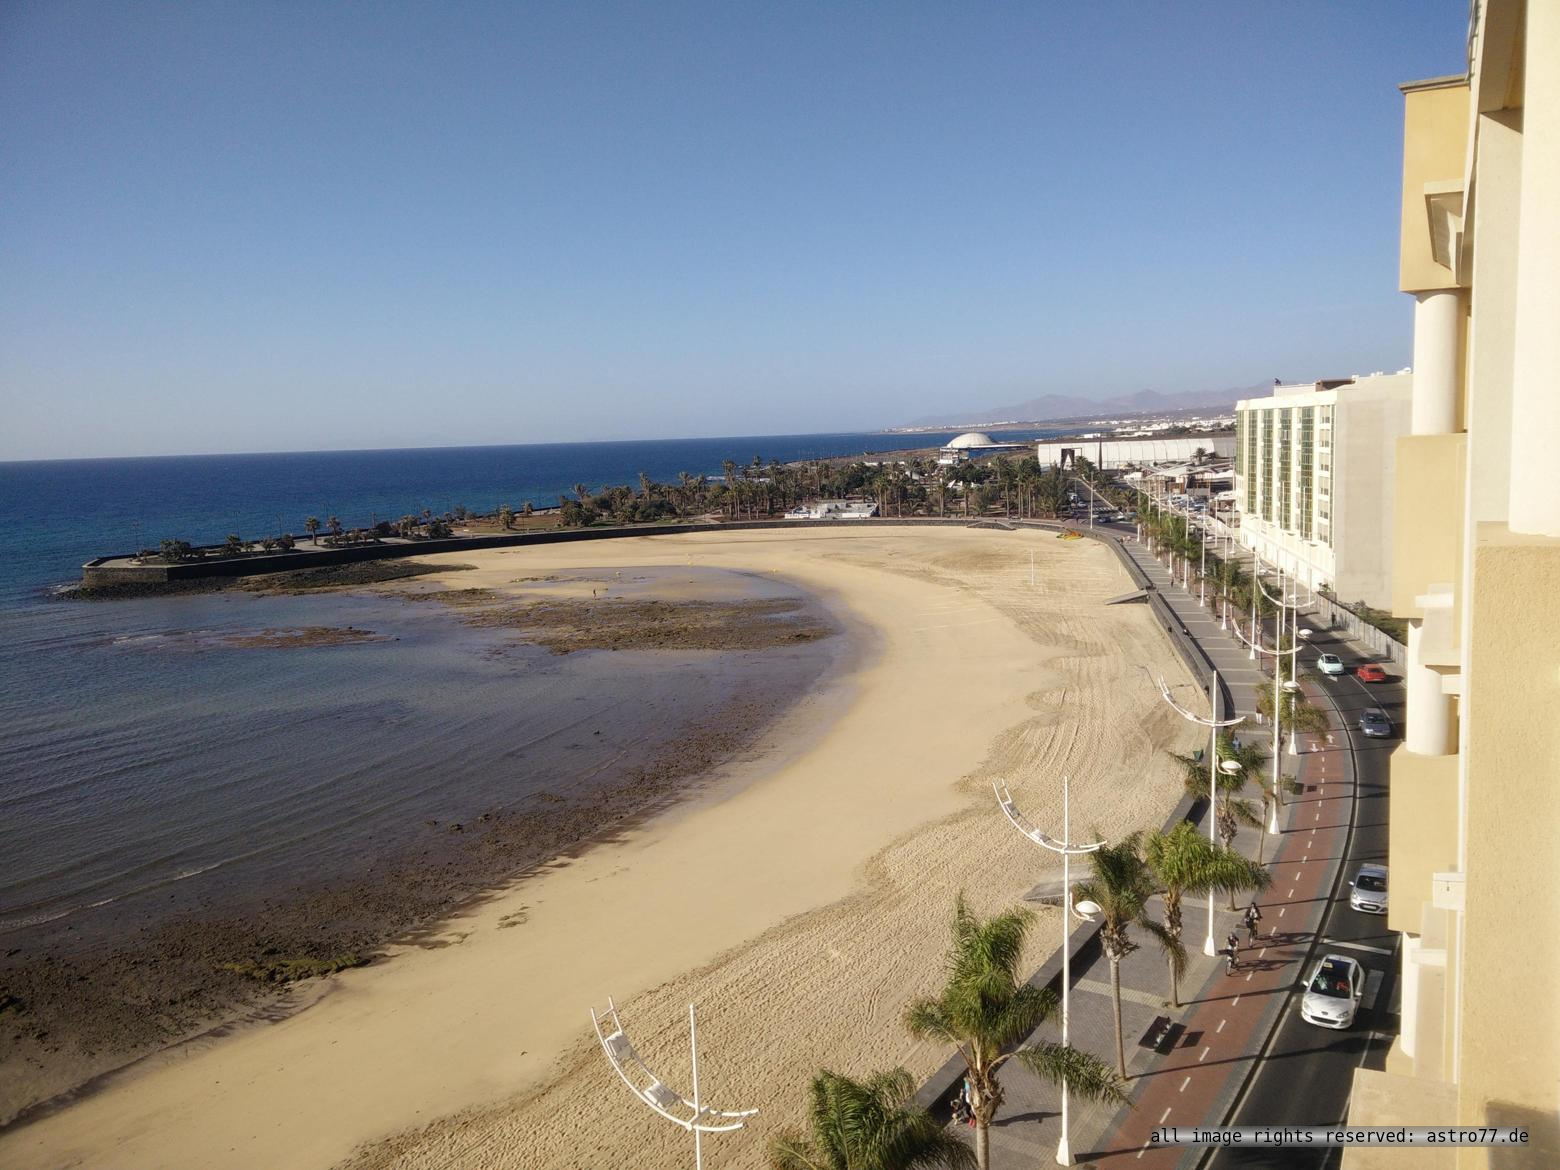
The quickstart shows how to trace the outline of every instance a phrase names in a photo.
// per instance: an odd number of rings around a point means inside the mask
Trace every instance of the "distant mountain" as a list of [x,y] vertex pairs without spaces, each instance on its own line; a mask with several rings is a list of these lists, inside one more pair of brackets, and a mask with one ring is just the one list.
[[924,416],[900,425],[904,427],[951,428],[986,425],[999,422],[1044,422],[1134,414],[1164,414],[1197,409],[1231,409],[1237,400],[1268,392],[1271,384],[1263,383],[1252,386],[1212,391],[1196,391],[1177,394],[1165,394],[1150,390],[1098,400],[1072,395],[1048,394],[1019,403],[972,410],[957,409]]

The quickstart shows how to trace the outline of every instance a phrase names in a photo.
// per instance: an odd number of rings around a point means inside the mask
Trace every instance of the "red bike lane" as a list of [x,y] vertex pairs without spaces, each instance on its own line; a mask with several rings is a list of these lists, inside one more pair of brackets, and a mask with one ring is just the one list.
[[1204,1151],[1198,1147],[1153,1146],[1153,1131],[1165,1127],[1212,1127],[1221,1122],[1278,1020],[1270,1007],[1282,1007],[1287,993],[1298,981],[1332,891],[1352,821],[1355,782],[1347,736],[1335,726],[1332,737],[1336,742],[1302,755],[1297,774],[1306,791],[1288,802],[1286,827],[1269,869],[1273,882],[1258,900],[1263,916],[1257,942],[1240,946],[1238,971],[1227,975],[1221,962],[1179,1020],[1185,1028],[1177,1047],[1132,1080],[1131,1105],[1082,1161],[1123,1158],[1146,1167],[1170,1168],[1194,1164]]

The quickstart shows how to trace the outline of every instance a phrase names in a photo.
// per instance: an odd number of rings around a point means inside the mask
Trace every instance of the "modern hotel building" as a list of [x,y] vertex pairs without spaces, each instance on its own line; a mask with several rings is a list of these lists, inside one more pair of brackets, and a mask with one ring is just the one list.
[[1390,559],[1381,537],[1392,516],[1392,459],[1396,437],[1409,432],[1411,374],[1398,374],[1275,386],[1271,396],[1237,402],[1235,485],[1240,543],[1310,588],[1328,587],[1344,602],[1362,601],[1384,609],[1390,600]]
[[1526,1127],[1530,1141],[1521,1148],[1349,1150],[1344,1166],[1560,1167],[1560,678],[1560,232],[1560,1],[1482,0],[1474,5],[1466,74],[1406,84],[1400,285],[1416,302],[1411,434],[1397,441],[1391,609],[1409,621],[1405,739],[1391,763],[1388,927],[1401,935],[1400,1030],[1382,1070],[1356,1072],[1350,1122]]

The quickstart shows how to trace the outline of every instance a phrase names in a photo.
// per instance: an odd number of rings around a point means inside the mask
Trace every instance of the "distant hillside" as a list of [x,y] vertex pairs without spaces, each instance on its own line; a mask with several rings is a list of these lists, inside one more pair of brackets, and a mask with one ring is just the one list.
[[1049,394],[1014,404],[973,409],[953,409],[915,419],[900,425],[904,427],[971,427],[1006,421],[1021,422],[1044,422],[1119,415],[1164,414],[1197,409],[1231,410],[1236,400],[1267,392],[1271,387],[1265,383],[1252,386],[1220,390],[1165,394],[1150,390],[1098,400],[1071,395]]

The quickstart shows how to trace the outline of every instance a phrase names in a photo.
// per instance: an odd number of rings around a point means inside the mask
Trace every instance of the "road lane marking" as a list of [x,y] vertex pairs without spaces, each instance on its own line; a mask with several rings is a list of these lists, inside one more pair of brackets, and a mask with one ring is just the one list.
[[1264,947],[1259,951],[1259,959],[1266,955],[1265,954],[1267,949],[1268,948]]
[[1279,911],[1279,917],[1282,917],[1284,915],[1286,908],[1282,906]]
[[1228,1019],[1221,1019],[1216,1029],[1216,1034],[1221,1033]]
[[1294,887],[1291,887],[1286,896],[1286,898],[1292,898],[1294,893]]
[[1250,981],[1254,972],[1249,972],[1246,977],[1246,981]]
[[1199,1057],[1199,1063],[1203,1062],[1206,1058],[1210,1050],[1210,1047],[1205,1047]]
[[1159,1120],[1158,1124],[1162,1125],[1171,1112],[1171,1110],[1168,1106]]
[[1231,1003],[1232,1008],[1238,1004],[1241,997],[1238,995],[1234,997]]
[[1189,1075],[1184,1078],[1178,1092],[1183,1092],[1189,1083],[1190,1079]]
[[1394,953],[1393,949],[1357,942],[1327,938],[1322,941],[1328,945],[1378,954],[1391,957]]

